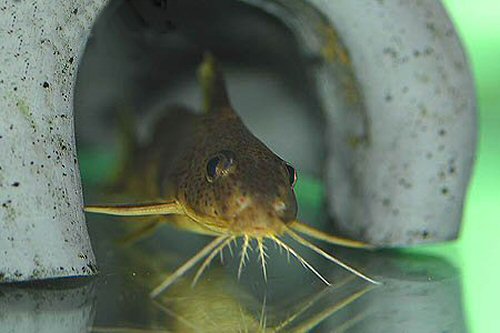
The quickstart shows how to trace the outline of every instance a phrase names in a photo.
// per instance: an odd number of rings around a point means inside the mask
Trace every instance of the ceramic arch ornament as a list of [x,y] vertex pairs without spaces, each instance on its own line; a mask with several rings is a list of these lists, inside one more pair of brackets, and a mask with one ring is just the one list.
[[[475,153],[476,131],[475,96],[470,72],[461,46],[451,23],[441,4],[434,1],[365,1],[285,0],[268,1],[246,0],[241,2],[258,7],[280,19],[302,42],[305,54],[316,54],[323,58],[315,73],[317,88],[326,116],[326,141],[328,145],[325,168],[329,210],[340,233],[381,246],[402,246],[415,243],[441,241],[457,238],[464,199]],[[21,2],[3,0],[0,6],[0,283],[95,274],[95,263],[84,219],[81,185],[74,139],[73,106],[73,89],[79,62],[93,24],[107,3],[103,0],[78,2],[61,0]]]
[[[477,120],[475,90],[469,66],[455,29],[440,1],[333,1],[311,0],[335,26],[348,51],[364,107],[366,126],[364,132],[366,141],[352,140],[349,133],[353,129],[342,129],[343,125],[353,119],[349,112],[330,112],[328,130],[330,147],[326,166],[330,212],[336,219],[338,228],[345,234],[381,246],[400,246],[457,239],[461,223],[463,206],[476,152]],[[346,154],[346,159],[337,157]]]
[[2,0],[0,4],[0,282],[13,282],[75,276],[88,276],[96,273],[96,265],[84,218],[81,185],[74,137],[73,114],[73,90],[78,64],[94,20],[104,5],[105,1],[12,1]]

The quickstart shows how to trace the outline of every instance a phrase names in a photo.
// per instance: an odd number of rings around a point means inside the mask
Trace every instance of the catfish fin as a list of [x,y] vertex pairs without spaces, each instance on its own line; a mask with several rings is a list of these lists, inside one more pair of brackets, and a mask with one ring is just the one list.
[[199,79],[203,93],[203,111],[207,113],[224,112],[233,112],[231,107],[224,76],[215,58],[209,51],[204,54],[203,60],[199,68]]

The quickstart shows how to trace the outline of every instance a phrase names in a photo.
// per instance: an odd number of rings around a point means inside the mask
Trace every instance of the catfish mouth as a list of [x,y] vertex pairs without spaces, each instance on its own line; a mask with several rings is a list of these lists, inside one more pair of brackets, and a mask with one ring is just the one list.
[[193,220],[207,229],[220,235],[229,235],[239,237],[262,238],[282,235],[286,232],[287,226],[294,221],[284,221],[274,212],[262,212],[256,207],[249,206],[238,212],[228,216],[204,215],[197,214],[195,211],[186,210],[185,213]]
[[245,236],[261,238],[276,235],[281,235],[286,232],[287,226],[297,220],[297,205],[295,200],[291,200],[283,199],[278,196],[274,197],[244,196],[238,195],[235,199],[231,200],[233,204],[231,208],[226,215],[228,229],[234,233]]
[[242,236],[247,236],[251,238],[261,238],[268,237],[276,235],[280,235],[284,233],[285,226],[284,223],[278,221],[271,223],[267,222],[267,223],[258,224],[254,223],[246,226],[236,232]]
[[280,218],[275,212],[271,211],[267,212],[263,211],[256,207],[248,207],[232,218],[231,227],[236,234],[240,234],[242,236],[246,236],[256,238],[268,237],[276,235],[281,235],[285,232],[287,223]]

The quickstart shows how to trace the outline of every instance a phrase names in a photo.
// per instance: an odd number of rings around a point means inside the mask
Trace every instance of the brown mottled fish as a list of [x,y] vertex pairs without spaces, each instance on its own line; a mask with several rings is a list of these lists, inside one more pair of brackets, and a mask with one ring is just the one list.
[[136,150],[127,172],[134,173],[130,180],[150,198],[150,202],[113,206],[88,206],[84,209],[89,212],[125,216],[155,216],[161,219],[149,224],[144,228],[144,232],[159,223],[169,223],[189,231],[214,236],[213,240],[154,289],[150,295],[154,298],[205,257],[194,279],[194,284],[216,255],[237,238],[243,238],[239,275],[247,257],[247,251],[251,240],[256,240],[264,274],[266,278],[266,258],[264,240],[271,240],[289,252],[301,263],[327,284],[330,283],[294,249],[282,239],[284,235],[288,235],[299,243],[369,282],[377,282],[334,257],[302,237],[301,234],[334,244],[352,247],[369,247],[365,244],[333,236],[297,221],[297,203],[294,191],[294,186],[297,178],[296,171],[291,165],[276,155],[249,131],[230,104],[222,74],[212,55],[206,55],[199,72],[204,95],[204,113],[198,114],[182,108],[177,108],[157,123],[151,143]]

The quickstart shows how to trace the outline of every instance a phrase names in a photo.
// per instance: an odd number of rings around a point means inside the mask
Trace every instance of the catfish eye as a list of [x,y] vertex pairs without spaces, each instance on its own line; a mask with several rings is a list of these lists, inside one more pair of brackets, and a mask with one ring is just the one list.
[[224,150],[219,152],[213,157],[208,161],[206,168],[206,177],[209,182],[213,182],[220,177],[226,175],[230,170],[234,168],[235,161],[234,154],[230,151]]
[[207,178],[209,181],[213,181],[213,180],[216,176],[217,172],[217,168],[220,162],[220,158],[221,157],[217,156],[209,160],[208,164],[207,165]]
[[286,166],[288,173],[290,186],[293,188],[294,187],[297,180],[297,173],[294,167],[287,163]]

